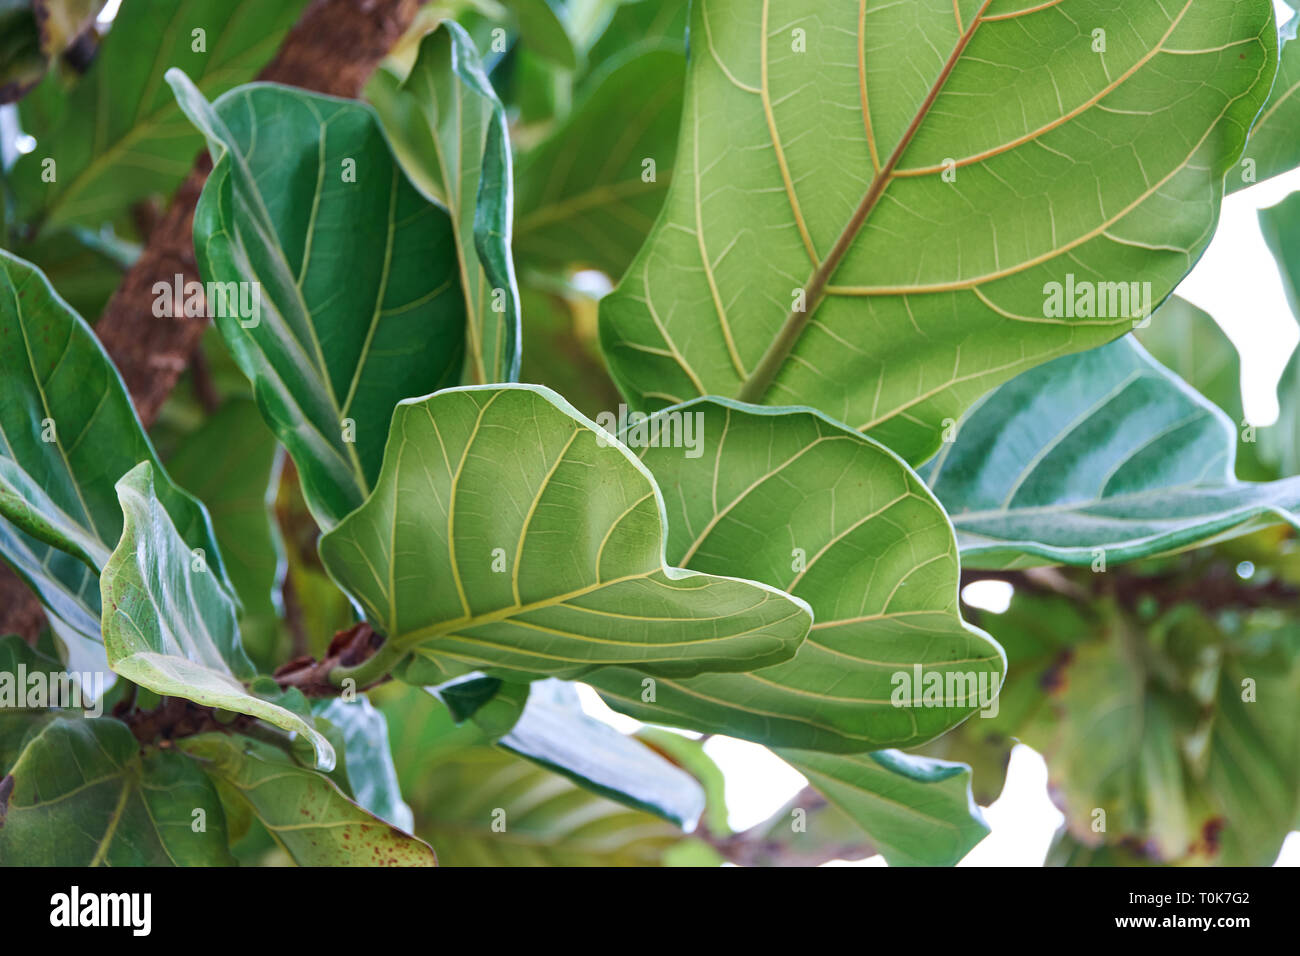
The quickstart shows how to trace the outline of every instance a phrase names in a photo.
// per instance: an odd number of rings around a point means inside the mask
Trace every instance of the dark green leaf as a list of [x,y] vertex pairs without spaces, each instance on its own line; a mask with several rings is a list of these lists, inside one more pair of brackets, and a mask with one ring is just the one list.
[[416,186],[446,209],[456,229],[458,271],[467,309],[466,357],[461,379],[466,385],[514,381],[519,373],[520,318],[519,299],[510,248],[513,212],[511,160],[505,114],[468,35],[454,22],[446,21],[422,39],[416,60],[405,80],[399,83],[393,74],[380,70],[370,82],[366,94],[378,110],[395,153]]
[[[20,222],[96,225],[113,217],[133,202],[152,193],[169,193],[191,169],[202,138],[192,133],[161,77],[168,67],[178,67],[194,78],[205,95],[214,96],[236,84],[251,80],[273,53],[305,4],[305,0],[267,3],[262,0],[130,0],[123,5],[87,73],[67,91],[60,77],[50,75],[22,102],[20,116],[23,129],[37,140],[37,150],[17,160],[11,174]],[[47,158],[55,162],[53,181],[47,181]]]
[[201,274],[210,282],[239,283],[259,296],[256,317],[226,307],[215,321],[235,358],[254,385],[259,408],[296,463],[307,501],[318,523],[330,528],[365,499],[377,475],[394,403],[459,381],[465,349],[465,309],[457,276],[454,229],[446,213],[417,193],[393,158],[373,111],[363,105],[272,85],[241,86],[210,105],[179,70],[167,74],[185,113],[206,134],[215,163],[196,210],[195,239]]
[[983,399],[957,428],[956,440],[946,446],[928,469],[929,484],[948,510],[957,529],[964,567],[1019,567],[1056,562],[1101,569],[1107,565],[1180,550],[1279,521],[1300,525],[1300,478],[1259,484],[1237,482],[1234,473],[1236,429],[1222,412],[1157,363],[1131,337],[1090,352],[1064,357],[1020,376]]
[[57,866],[230,865],[223,811],[215,789],[194,762],[174,751],[142,750],[126,724],[106,717],[93,720],[59,719],[48,723],[30,741],[10,771],[7,807],[0,803],[0,864],[15,866]]

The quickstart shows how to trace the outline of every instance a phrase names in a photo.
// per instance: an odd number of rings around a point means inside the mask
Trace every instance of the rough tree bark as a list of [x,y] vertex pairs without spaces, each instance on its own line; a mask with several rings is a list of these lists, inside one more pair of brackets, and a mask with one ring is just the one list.
[[[204,318],[154,318],[152,285],[181,273],[186,281],[198,278],[192,241],[193,213],[211,164],[206,152],[197,157],[194,168],[151,233],[144,251],[110,300],[95,330],[119,369],[145,427],[151,425],[195,351],[208,321]],[[285,38],[277,54],[260,73],[258,78],[343,97],[357,97],[376,66],[411,24],[422,0],[314,0]],[[19,633],[31,641],[43,626],[44,614],[26,586],[6,567],[0,565],[0,633]]]

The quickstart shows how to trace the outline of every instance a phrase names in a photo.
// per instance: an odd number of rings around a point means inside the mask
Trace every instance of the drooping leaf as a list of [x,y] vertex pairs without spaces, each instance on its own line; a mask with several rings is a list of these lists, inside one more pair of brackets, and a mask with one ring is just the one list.
[[224,815],[216,790],[195,763],[177,752],[147,748],[144,752],[126,724],[107,717],[93,720],[59,719],[49,722],[27,744],[1,789],[8,803],[0,802],[0,864],[12,866],[54,866],[233,865],[228,851]]
[[457,265],[466,308],[466,355],[461,380],[468,385],[513,381],[518,378],[520,357],[520,306],[511,253],[513,190],[511,160],[505,113],[481,64],[472,40],[457,23],[446,21],[422,39],[416,60],[404,81],[381,69],[369,83],[367,97],[378,109],[394,151],[416,186],[447,209],[456,230]]
[[449,713],[424,692],[411,689],[401,698],[386,705],[402,787],[415,812],[417,832],[433,844],[444,866],[642,866],[662,864],[667,853],[682,844],[685,834],[667,821],[601,797],[546,769],[489,744],[486,734],[471,722],[455,726]]
[[1300,119],[1300,71],[1300,42],[1296,42],[1297,27],[1300,23],[1300,15],[1294,14],[1280,26],[1280,63],[1272,91],[1252,129],[1245,153],[1238,168],[1227,176],[1228,192],[1234,192],[1300,166],[1300,144],[1294,134]]
[[445,212],[416,192],[394,160],[373,112],[362,104],[259,83],[233,90],[210,105],[179,70],[166,75],[187,116],[206,134],[215,163],[195,212],[195,245],[201,273],[208,282],[238,283],[258,294],[259,314],[251,318],[229,307],[215,321],[237,362],[254,385],[259,408],[296,463],[307,500],[318,523],[329,528],[363,501],[377,476],[392,408],[400,400],[459,382],[465,346],[465,305],[457,277],[454,229]]
[[434,866],[438,862],[432,849],[424,842],[377,817],[347,798],[327,776],[303,767],[272,746],[247,737],[205,733],[179,741],[179,746],[199,763],[215,783],[226,806],[238,805],[260,822],[295,863],[314,866]]
[[628,60],[616,62],[546,139],[520,159],[519,196],[515,247],[521,263],[541,269],[596,268],[616,279],[621,276],[654,223],[671,181],[686,62],[679,48],[650,49]]
[[1300,526],[1300,479],[1244,484],[1234,476],[1236,431],[1227,416],[1157,363],[1131,338],[1088,352],[1065,357],[1024,374],[990,394],[958,425],[956,439],[942,450],[927,471],[929,483],[950,514],[957,531],[964,566],[991,568],[1053,563],[1093,566],[1102,556],[1108,564],[1179,550],[1282,520]]
[[41,599],[76,671],[102,667],[99,589],[96,577],[122,533],[122,516],[114,488],[118,479],[142,461],[153,464],[157,494],[188,548],[204,548],[214,577],[225,580],[225,569],[205,510],[169,479],[138,419],[118,373],[88,325],[57,295],[40,271],[0,249],[0,370],[5,384],[0,399],[0,516],[0,553]]
[[[755,672],[647,679],[633,668],[602,669],[585,677],[614,708],[646,721],[729,734],[772,746],[848,753],[922,743],[957,723],[995,696],[1004,667],[1000,648],[985,633],[963,622],[958,607],[958,558],[952,528],[938,503],[911,469],[880,444],[817,413],[800,409],[767,409],[707,398],[667,411],[624,433],[624,440],[639,452],[669,501],[668,560],[701,572],[744,576],[784,590],[808,602],[816,619],[794,659]],[[948,688],[930,703],[922,703],[922,681],[935,679]],[[900,706],[899,688],[915,684],[913,706]],[[675,447],[671,435],[686,436],[686,447]]]
[[411,810],[402,799],[390,750],[387,723],[382,712],[375,708],[365,696],[359,696],[351,702],[338,698],[313,702],[313,711],[315,715],[328,721],[340,731],[345,745],[346,770],[353,798],[361,807],[406,832],[412,832],[413,822]]
[[971,771],[968,766],[888,750],[853,755],[780,750],[779,755],[807,777],[813,786],[859,826],[891,865],[953,866],[990,832],[971,794]]
[[255,672],[241,645],[234,602],[229,592],[185,545],[156,497],[151,464],[144,462],[125,476],[116,486],[125,521],[122,539],[101,573],[104,640],[109,666],[118,674],[161,695],[185,698],[200,704],[254,716],[307,738],[314,748],[318,766],[330,770],[336,757],[330,743],[302,716],[249,692],[242,683],[252,679]]
[[[179,67],[196,80],[204,94],[212,97],[239,83],[249,81],[270,58],[307,0],[268,4],[257,0],[133,0],[123,5],[87,73],[67,91],[59,77],[50,75],[21,103],[20,116],[24,131],[36,139],[37,150],[18,159],[11,173],[18,220],[30,223],[99,225],[139,199],[156,192],[169,193],[189,171],[203,140],[192,132],[161,78],[168,67]],[[54,160],[53,180],[45,160]]]
[[384,651],[395,661],[407,652],[428,653],[481,669],[526,675],[575,676],[600,665],[627,663],[653,674],[689,676],[704,671],[750,669],[790,658],[811,623],[805,605],[768,586],[669,567],[664,560],[664,503],[650,474],[634,457],[550,390],[535,385],[452,389],[397,405],[382,472],[370,499],[320,540],[320,556],[333,578],[359,602],[377,631],[389,639]]
[[554,679],[532,683],[523,712],[512,728],[497,741],[500,746],[577,782],[582,787],[625,804],[658,815],[682,827],[693,828],[704,809],[704,792],[694,778],[657,754],[651,747],[584,713],[574,685]]
[[[678,158],[664,213],[618,289],[602,303],[602,339],[615,379],[635,407],[652,410],[705,393],[780,405],[807,404],[871,434],[911,462],[924,461],[940,444],[942,427],[988,389],[1045,360],[1115,339],[1148,309],[1128,295],[1130,282],[1147,282],[1152,306],[1171,292],[1212,236],[1226,171],[1235,163],[1276,71],[1277,33],[1270,0],[1188,0],[1175,4],[1116,4],[1104,0],[1028,5],[996,0],[836,3],[831,0],[707,0],[692,8],[692,45]],[[1093,291],[1091,306],[1062,300],[1078,281]]]

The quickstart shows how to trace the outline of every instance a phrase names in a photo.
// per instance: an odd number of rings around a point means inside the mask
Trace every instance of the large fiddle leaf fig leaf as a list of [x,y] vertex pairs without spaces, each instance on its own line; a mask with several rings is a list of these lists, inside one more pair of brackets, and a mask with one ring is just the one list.
[[5,384],[0,397],[0,516],[0,553],[41,599],[77,670],[102,668],[98,574],[122,533],[122,516],[114,488],[117,480],[143,460],[155,468],[157,494],[188,549],[204,549],[214,578],[225,581],[225,569],[204,507],[174,484],[162,467],[117,372],[88,325],[55,292],[41,271],[0,249],[0,373]]
[[664,558],[664,502],[650,473],[628,451],[548,389],[536,385],[452,389],[397,405],[382,471],[370,499],[320,540],[320,557],[336,581],[356,599],[388,644],[379,651],[394,662],[411,652],[452,659],[477,669],[554,676],[575,676],[603,664],[634,664],[652,674],[688,676],[708,670],[749,670],[790,658],[807,632],[811,617],[803,603],[765,585],[669,567]]
[[985,397],[960,424],[954,441],[945,446],[928,471],[929,484],[953,517],[965,566],[990,568],[1059,563],[1097,567],[1183,549],[1280,521],[1300,526],[1300,478],[1264,483],[1240,483],[1234,476],[1236,429],[1222,412],[1157,363],[1131,337],[1090,352],[1064,357],[1021,376]]
[[511,160],[505,112],[481,64],[472,40],[458,24],[447,20],[421,40],[416,60],[404,81],[383,69],[370,81],[366,94],[379,111],[396,155],[416,186],[447,209],[456,230],[457,265],[466,308],[465,368],[460,379],[469,385],[513,381],[518,377],[520,357],[520,305],[511,252],[513,190]]
[[192,132],[161,78],[167,67],[184,68],[207,96],[215,96],[236,84],[252,80],[306,4],[306,0],[267,4],[258,0],[133,0],[123,5],[88,71],[68,89],[62,78],[51,74],[20,104],[20,119],[25,132],[36,138],[37,150],[18,159],[11,173],[18,219],[27,223],[99,225],[146,195],[170,192],[190,170],[202,139]]
[[435,866],[438,861],[432,849],[425,843],[355,804],[325,775],[298,765],[280,750],[261,741],[237,735],[203,734],[179,741],[180,749],[197,760],[215,783],[223,801],[234,812],[251,813],[296,864],[314,866]]
[[196,764],[178,752],[147,748],[143,751],[127,725],[110,718],[88,720],[60,718],[50,721],[29,741],[0,787],[0,864],[12,866],[211,866],[234,865],[227,849],[225,817],[216,790]]
[[328,529],[363,501],[377,476],[392,408],[400,400],[459,382],[464,357],[466,316],[457,270],[455,231],[446,213],[412,187],[392,155],[373,111],[360,104],[262,83],[241,87],[209,104],[182,72],[171,69],[166,76],[187,116],[205,133],[215,163],[195,212],[195,244],[201,272],[208,282],[237,283],[256,297],[256,308],[225,308],[214,319],[236,361],[253,383],[260,410],[296,463],[305,496],[318,523]]
[[186,547],[156,495],[151,464],[144,462],[125,476],[116,486],[125,522],[121,540],[101,573],[104,641],[110,667],[118,674],[161,695],[186,698],[199,704],[250,715],[301,735],[313,744],[318,766],[331,770],[336,756],[328,740],[302,715],[250,693],[243,684],[256,674],[241,645],[234,600],[202,560]]
[[[912,470],[880,444],[813,411],[767,409],[707,398],[662,413],[622,433],[661,485],[669,505],[668,560],[700,572],[741,575],[784,590],[810,604],[816,623],[793,659],[754,672],[648,679],[632,668],[605,668],[585,677],[615,708],[643,720],[741,737],[773,746],[846,753],[920,744],[958,723],[995,696],[1005,667],[1000,648],[989,636],[963,621],[958,606],[958,558],[952,528],[939,504]],[[946,688],[932,698],[921,693],[932,680]],[[672,447],[672,435],[687,437],[686,447]]]
[[1300,42],[1296,42],[1297,28],[1300,24],[1300,15],[1292,15],[1280,28],[1280,63],[1272,91],[1252,129],[1245,153],[1239,167],[1227,177],[1228,192],[1233,192],[1300,166],[1300,142],[1294,134],[1300,118]]
[[1171,4],[1117,4],[1103,0],[1028,5],[1011,0],[837,3],[829,0],[703,0],[691,12],[692,47],[678,159],[664,212],[618,289],[601,304],[602,339],[615,379],[634,406],[651,410],[707,393],[767,404],[808,404],[878,438],[909,461],[922,461],[939,446],[943,427],[988,389],[1043,361],[1115,339],[1171,292],[1212,236],[1227,170],[1235,163],[1276,72],[1277,34],[1270,0],[1185,0]]
[[[621,276],[655,221],[671,181],[686,62],[678,43],[675,48],[652,49],[614,64],[612,69],[593,81],[593,87],[559,126],[520,161],[518,217],[515,246],[521,261],[538,268],[563,269],[581,266],[600,269],[615,279]],[[574,143],[585,144],[575,152]]]

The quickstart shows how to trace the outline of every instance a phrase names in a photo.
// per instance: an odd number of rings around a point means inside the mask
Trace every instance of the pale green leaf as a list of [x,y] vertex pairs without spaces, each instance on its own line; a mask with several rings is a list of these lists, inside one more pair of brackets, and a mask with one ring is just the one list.
[[253,668],[241,646],[233,599],[208,568],[187,549],[155,495],[152,468],[146,461],[127,474],[116,486],[125,521],[122,539],[101,574],[104,640],[110,667],[118,674],[161,695],[182,697],[200,704],[250,715],[303,736],[313,744],[318,765],[329,770],[336,759],[330,743],[302,716],[250,693],[242,683],[253,678]]
[[688,676],[706,671],[751,669],[791,657],[811,623],[804,604],[764,585],[669,567],[664,558],[664,503],[650,474],[628,451],[548,389],[533,385],[452,389],[397,405],[382,471],[372,497],[320,540],[321,559],[336,581],[355,598],[389,644],[380,651],[395,660],[412,651],[518,675],[577,676],[596,666],[634,663],[651,674]]
[[1070,4],[985,0],[865,0],[700,0],[692,9],[690,61],[678,158],[664,212],[618,289],[602,303],[602,339],[615,379],[634,407],[651,410],[707,393],[776,405],[807,404],[872,435],[914,463],[939,447],[943,426],[989,389],[1044,360],[1104,343],[1127,331],[1145,306],[1119,302],[1056,315],[1045,289],[1048,283],[1149,283],[1151,306],[1166,298],[1213,235],[1227,170],[1235,163],[1276,73],[1277,32],[1270,0],[1184,0],[1172,4],[1074,0]]
[[[631,668],[605,669],[584,677],[616,708],[642,720],[732,735],[775,746],[848,753],[923,743],[964,719],[995,696],[1005,666],[1000,647],[987,635],[963,621],[958,606],[958,558],[952,529],[940,505],[908,466],[876,442],[815,412],[801,409],[767,409],[708,398],[666,411],[622,434],[629,447],[637,448],[670,502],[668,560],[705,573],[741,575],[785,590],[810,604],[816,620],[794,659],[752,673],[706,674],[688,679],[661,677],[650,682]],[[937,699],[923,705],[915,674],[946,685]],[[697,435],[698,446],[676,447],[662,435]],[[900,690],[914,685],[915,705],[900,706]]]

